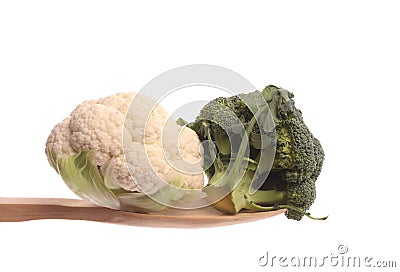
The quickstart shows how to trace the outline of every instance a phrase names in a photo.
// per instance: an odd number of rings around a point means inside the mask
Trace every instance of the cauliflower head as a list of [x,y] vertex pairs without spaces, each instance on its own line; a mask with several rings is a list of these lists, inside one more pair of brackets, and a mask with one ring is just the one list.
[[[138,93],[130,93],[120,93],[96,100],[88,100],[78,105],[69,116],[53,128],[46,142],[46,154],[51,165],[62,177],[71,190],[83,198],[102,206],[120,209],[124,206],[135,207],[144,210],[158,210],[162,207],[145,196],[160,193],[167,183],[183,189],[199,189],[203,187],[204,181],[202,169],[202,152],[197,134],[189,128],[180,126],[170,120],[167,112],[150,98]],[[129,205],[124,205],[127,199],[131,201]]]

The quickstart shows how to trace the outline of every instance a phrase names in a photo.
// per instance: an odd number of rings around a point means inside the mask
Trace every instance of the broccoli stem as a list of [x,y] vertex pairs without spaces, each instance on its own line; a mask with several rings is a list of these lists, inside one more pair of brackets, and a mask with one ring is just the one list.
[[[249,135],[252,129],[256,123],[258,117],[263,113],[267,106],[264,106],[256,113],[250,121],[247,126],[244,134],[241,140],[239,148],[235,158],[234,158],[233,162],[228,164],[228,168],[219,170],[223,172],[215,178],[214,177],[210,180],[210,184],[212,184],[217,187],[222,186],[227,186],[233,189],[238,183],[238,179],[237,177],[241,175],[240,171],[242,170],[242,166],[244,161],[248,163],[248,162],[245,158],[246,151],[248,147]],[[219,160],[215,160],[214,163],[215,169],[218,170],[218,162]],[[208,129],[208,135],[209,141],[211,138],[210,131]],[[251,183],[252,176],[250,181]]]
[[[267,191],[263,191],[259,190],[252,194],[249,193],[249,189],[254,175],[253,171],[247,170],[244,174],[240,181],[230,194],[229,194],[212,205],[217,209],[226,213],[233,214],[237,213],[243,209],[253,209],[254,204],[260,207],[269,205],[284,204],[286,200],[286,195],[284,191],[271,190]],[[219,180],[224,174],[224,170],[223,172],[216,173],[210,181],[212,185],[214,181],[213,179]]]
[[[237,186],[232,192],[217,202],[213,203],[214,208],[225,213],[232,214],[237,214],[240,210],[245,209],[257,211],[272,211],[284,209],[296,211],[314,220],[325,220],[329,216],[321,217],[314,217],[309,213],[300,208],[291,205],[287,205],[287,196],[284,191],[272,190],[262,191],[264,190],[258,190],[253,194],[249,194],[249,189],[253,176],[252,171],[247,170]],[[216,178],[217,179],[225,173],[221,171]]]
[[261,190],[257,190],[254,194],[248,195],[250,194],[246,194],[246,196],[247,200],[251,203],[255,203],[259,205],[267,205],[284,204],[286,200],[286,194],[284,191],[272,190],[265,191]]
[[231,152],[231,144],[229,140],[229,139],[225,133],[213,133],[214,138],[214,142],[215,142],[218,148],[219,153],[223,154],[224,155],[229,155]]
[[253,202],[249,202],[248,204],[250,208],[256,211],[273,211],[282,209],[286,209],[288,210],[290,209],[298,212],[303,214],[311,219],[316,220],[325,220],[329,217],[328,216],[320,217],[313,217],[309,212],[305,212],[303,209],[290,205],[281,205],[277,204],[272,206],[262,206],[258,205]]

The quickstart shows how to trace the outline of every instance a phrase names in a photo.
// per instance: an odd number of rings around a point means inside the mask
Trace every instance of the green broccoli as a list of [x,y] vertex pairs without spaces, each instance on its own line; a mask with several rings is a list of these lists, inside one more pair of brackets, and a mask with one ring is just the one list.
[[[217,98],[205,105],[193,123],[187,125],[196,131],[202,141],[208,140],[209,152],[205,151],[205,161],[213,159],[211,166],[205,170],[210,182],[205,189],[215,208],[226,213],[235,214],[244,209],[255,211],[268,211],[280,209],[286,209],[286,216],[290,219],[299,220],[305,215],[314,219],[324,219],[311,217],[308,211],[316,197],[315,182],[320,173],[324,157],[324,152],[319,142],[311,133],[304,123],[301,112],[294,105],[293,94],[283,89],[270,85],[265,88],[262,92],[256,91],[227,98]],[[221,194],[227,195],[223,198],[217,199]],[[211,147],[213,142],[216,148]]]

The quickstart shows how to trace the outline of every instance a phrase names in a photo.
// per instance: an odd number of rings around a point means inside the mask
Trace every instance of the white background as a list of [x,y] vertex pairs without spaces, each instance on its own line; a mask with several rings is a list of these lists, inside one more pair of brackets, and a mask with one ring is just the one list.
[[[371,256],[385,260],[397,260],[400,267],[398,230],[399,190],[398,164],[399,160],[398,123],[400,43],[399,32],[400,19],[395,1],[252,1],[242,5],[234,1],[158,1],[3,1],[0,5],[0,138],[1,161],[0,197],[60,197],[75,198],[47,162],[44,152],[46,138],[54,125],[68,115],[76,105],[86,99],[97,98],[122,91],[136,91],[158,74],[178,66],[201,63],[223,66],[242,74],[260,89],[271,83],[295,92],[297,106],[302,109],[306,123],[322,143],[326,153],[325,165],[318,181],[318,196],[310,212],[317,216],[329,214],[329,220],[321,222],[304,219],[300,222],[290,221],[282,216],[247,224],[208,229],[155,229],[88,222],[53,220],[19,223],[0,223],[0,271],[223,271],[266,271],[272,268],[258,266],[258,259],[267,252],[279,256],[329,256],[336,253],[340,244],[348,246],[350,256]],[[281,271],[306,270],[285,268]],[[343,267],[334,271],[346,271]]]

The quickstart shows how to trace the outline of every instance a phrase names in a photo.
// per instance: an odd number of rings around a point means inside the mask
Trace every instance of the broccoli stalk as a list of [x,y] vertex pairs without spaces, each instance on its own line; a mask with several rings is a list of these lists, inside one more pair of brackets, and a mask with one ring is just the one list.
[[[253,194],[249,194],[250,185],[253,179],[252,171],[246,171],[240,182],[234,190],[229,194],[222,199],[214,203],[213,204],[214,208],[228,214],[237,214],[240,210],[245,209],[259,211],[270,211],[279,209],[281,207],[275,206],[278,204],[284,204],[286,199],[286,194],[282,191],[272,190],[264,191],[258,190]],[[215,182],[211,178],[210,183]]]
[[[251,171],[247,171],[236,188],[229,194],[217,202],[213,203],[213,207],[222,212],[229,214],[236,214],[243,209],[257,211],[272,211],[282,209],[287,209],[287,215],[294,212],[297,216],[301,216],[300,219],[288,217],[292,219],[300,220],[303,215],[315,220],[323,220],[327,219],[327,216],[318,218],[312,216],[302,208],[292,204],[288,204],[293,196],[288,194],[286,191],[272,190],[258,190],[252,194],[249,194],[250,185],[253,179]],[[300,196],[298,197],[302,198],[305,196]],[[213,183],[213,180],[209,181]]]
[[[243,209],[255,211],[269,211],[281,209],[286,209],[286,216],[290,219],[300,220],[304,215],[314,219],[326,219],[326,217],[320,218],[314,218],[307,212],[315,198],[315,182],[321,170],[324,155],[323,150],[318,140],[313,136],[304,123],[300,111],[294,107],[293,94],[283,89],[270,85],[265,88],[262,93],[257,91],[227,98],[218,98],[205,105],[194,123],[187,125],[197,132],[201,140],[209,140],[214,142],[217,148],[216,158],[213,165],[205,171],[209,177],[209,183],[205,190],[216,209],[229,214],[235,214]],[[259,144],[258,139],[265,139],[272,136],[276,147],[271,169],[265,166],[266,162],[260,160],[260,155],[272,151]],[[264,120],[268,114],[272,115],[274,122],[274,135],[267,131],[259,120]],[[261,188],[255,190],[252,186],[256,179],[261,179]],[[241,143],[236,147],[229,140],[239,138]],[[238,125],[242,125],[245,129],[245,133],[237,129]],[[221,199],[216,199],[216,195],[227,195]]]

